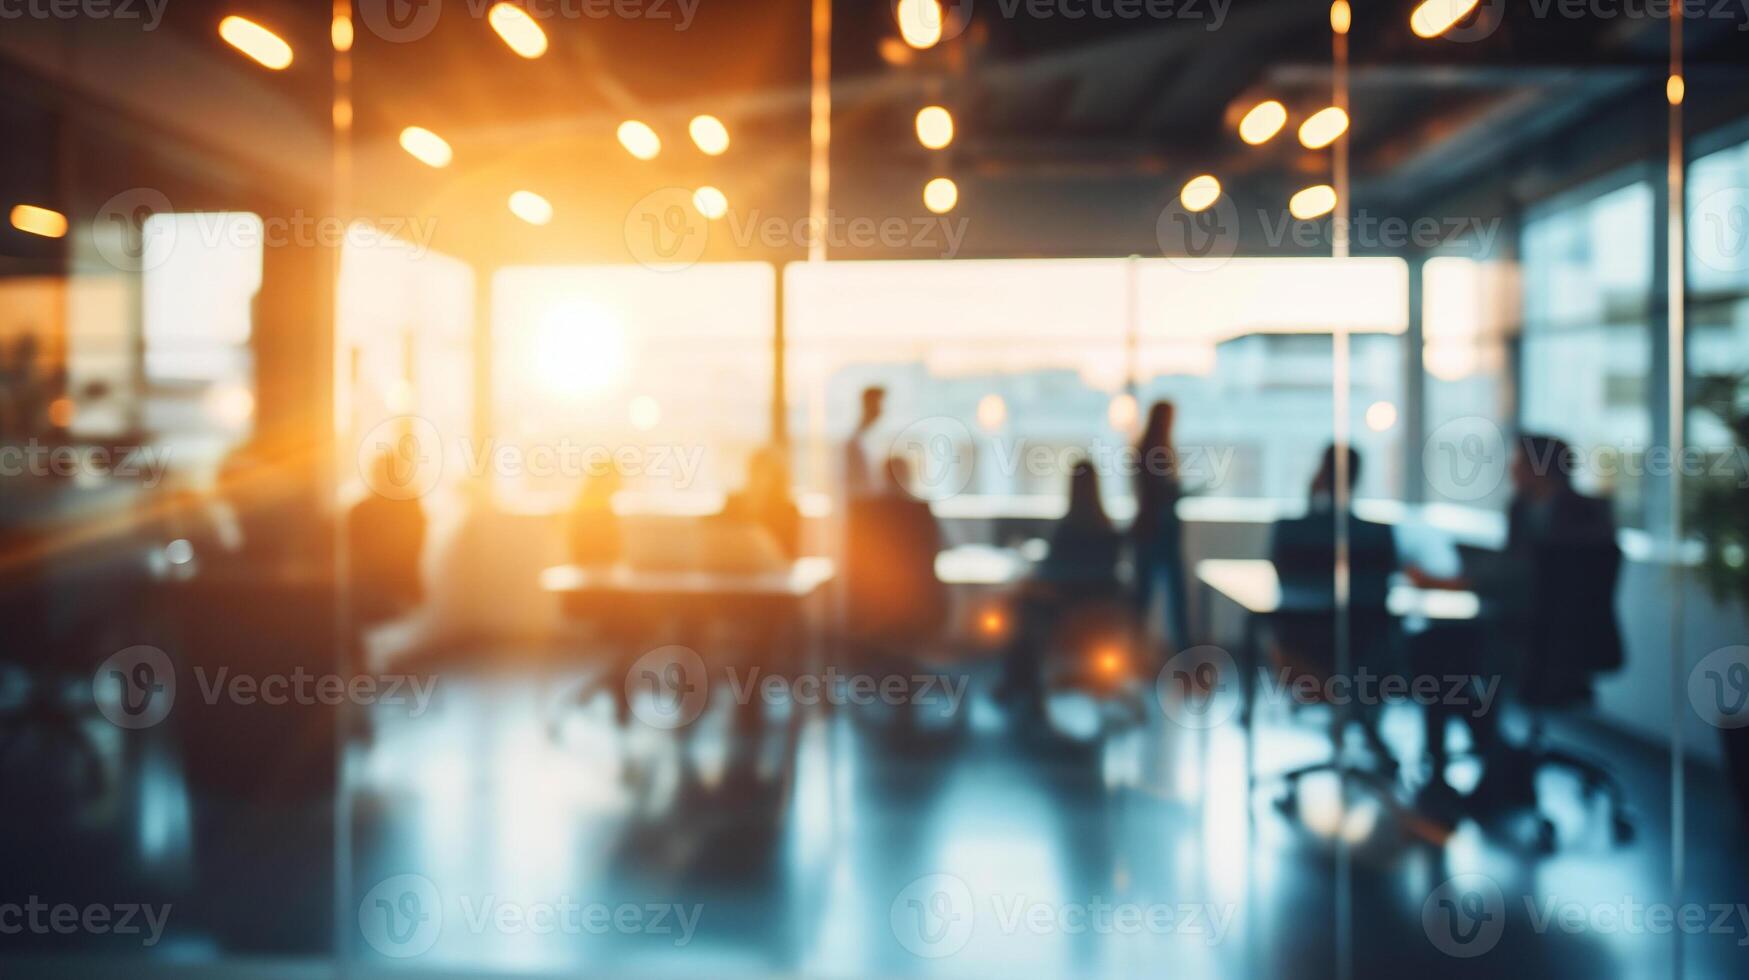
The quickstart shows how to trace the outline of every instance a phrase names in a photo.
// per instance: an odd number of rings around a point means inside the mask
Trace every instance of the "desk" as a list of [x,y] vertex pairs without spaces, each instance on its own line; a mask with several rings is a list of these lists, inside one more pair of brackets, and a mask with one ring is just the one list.
[[[1252,711],[1259,658],[1257,627],[1264,617],[1277,612],[1311,612],[1334,611],[1328,595],[1321,590],[1289,589],[1285,596],[1274,564],[1266,559],[1210,559],[1197,562],[1196,575],[1209,591],[1225,596],[1248,613],[1238,663],[1241,698],[1241,722],[1246,731],[1245,770],[1248,786],[1252,777],[1254,738]],[[1404,583],[1393,584],[1387,596],[1387,608],[1393,616],[1445,621],[1472,621],[1482,613],[1479,599],[1474,592],[1424,589]]]
[[767,571],[669,570],[640,569],[624,563],[598,566],[561,565],[545,569],[539,577],[542,591],[560,595],[615,595],[681,602],[720,599],[770,599],[799,601],[817,592],[836,575],[833,560],[823,557],[804,557],[793,560],[787,567]]
[[[1322,594],[1293,591],[1284,597],[1274,564],[1266,559],[1210,559],[1197,562],[1196,575],[1203,584],[1223,595],[1253,615],[1267,615],[1278,611],[1303,612],[1333,611]],[[1480,600],[1474,592],[1420,588],[1406,583],[1392,585],[1387,598],[1387,609],[1393,616],[1448,621],[1469,621],[1480,617]]]
[[[818,646],[803,627],[802,604],[821,593],[836,573],[831,558],[802,557],[768,571],[733,571],[712,569],[666,570],[638,568],[623,562],[597,566],[560,565],[547,568],[538,576],[541,589],[564,600],[566,614],[583,618],[622,615],[629,610],[640,625],[648,623],[679,635],[627,637],[628,641],[652,647],[669,642],[685,644],[714,667],[725,659],[700,641],[712,621],[735,621],[754,625],[755,659],[782,661],[760,665],[767,674],[784,672],[793,667],[817,668],[817,664],[803,663]],[[733,715],[738,747],[731,752],[731,767],[750,773],[758,757],[758,740],[768,721],[762,698],[752,697],[738,704]],[[792,712],[784,734],[781,775],[787,789],[801,722],[800,712]],[[707,668],[706,685],[716,685],[716,671]],[[704,704],[712,701],[708,686]]]
[[950,585],[989,586],[1007,586],[1023,580],[1030,572],[1033,564],[1020,550],[986,545],[969,544],[946,549],[937,554],[934,564],[936,576],[942,583]]

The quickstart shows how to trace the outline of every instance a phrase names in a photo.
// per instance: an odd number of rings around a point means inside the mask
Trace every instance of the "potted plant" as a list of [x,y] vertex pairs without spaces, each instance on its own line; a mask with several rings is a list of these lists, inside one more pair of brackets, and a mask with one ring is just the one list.
[[[1749,609],[1749,473],[1742,461],[1749,458],[1749,375],[1741,374],[1703,375],[1695,378],[1692,405],[1717,417],[1732,434],[1734,449],[1730,466],[1708,467],[1708,475],[1692,482],[1687,507],[1689,525],[1704,544],[1701,575],[1713,596],[1721,602],[1732,602]],[[1726,764],[1741,806],[1749,814],[1749,727],[1719,727]]]

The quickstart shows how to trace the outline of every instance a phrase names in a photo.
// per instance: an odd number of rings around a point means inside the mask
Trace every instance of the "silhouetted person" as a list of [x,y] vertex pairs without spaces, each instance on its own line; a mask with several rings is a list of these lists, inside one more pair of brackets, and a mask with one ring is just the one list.
[[886,489],[883,493],[851,500],[846,561],[848,597],[847,616],[852,637],[875,644],[908,643],[934,634],[944,622],[947,610],[945,591],[935,574],[934,563],[942,545],[941,531],[927,503],[910,495],[910,470],[904,459],[888,459]]
[[[1525,704],[1559,706],[1589,701],[1593,674],[1621,666],[1624,650],[1610,594],[1621,557],[1609,501],[1583,495],[1571,484],[1577,456],[1565,441],[1543,434],[1520,435],[1509,471],[1515,491],[1508,507],[1507,541],[1500,569],[1492,574],[1437,577],[1413,567],[1406,570],[1412,581],[1425,588],[1474,589],[1510,613],[1505,628],[1518,651],[1517,696]],[[1491,712],[1480,715],[1442,704],[1426,713],[1428,751],[1432,768],[1434,792],[1450,792],[1442,777],[1446,760],[1445,733],[1449,716],[1456,714],[1468,723],[1478,752],[1500,758],[1496,719]],[[1415,657],[1422,673],[1472,673],[1479,669],[1483,636],[1474,628],[1429,631]],[[1527,773],[1508,771],[1498,779],[1499,767],[1487,766],[1476,794],[1503,802],[1522,802],[1530,790]]]
[[623,484],[618,471],[610,468],[585,479],[568,517],[567,534],[568,558],[574,565],[611,565],[622,557],[622,543],[618,519],[613,508],[613,498]]
[[870,433],[882,414],[886,392],[881,386],[870,386],[861,391],[859,420],[845,447],[844,474],[845,494],[847,498],[880,493],[885,491],[884,480],[878,480],[870,465],[871,448],[868,444]]
[[1164,632],[1169,647],[1176,651],[1189,646],[1181,522],[1175,509],[1182,492],[1172,434],[1176,407],[1169,401],[1161,400],[1151,406],[1147,422],[1136,447],[1138,465],[1133,487],[1137,510],[1129,532],[1134,563],[1136,603],[1144,621],[1154,605],[1156,592],[1164,599]]
[[347,513],[346,524],[350,585],[355,623],[366,626],[392,619],[416,608],[423,598],[421,566],[427,523],[420,501],[414,497],[399,499],[379,493],[375,488],[392,486],[393,456],[385,451],[372,461],[371,491]]
[[27,331],[15,337],[6,353],[6,362],[0,369],[0,435],[18,438],[26,438],[38,434],[49,397],[44,379],[38,373],[38,341],[34,332]]
[[1105,626],[1121,629],[1128,624],[1114,624],[1108,610],[1094,609],[1089,615],[1075,617],[1073,625],[1066,625],[1079,606],[1093,607],[1122,596],[1116,568],[1123,544],[1103,506],[1097,472],[1090,462],[1080,461],[1071,469],[1067,510],[1049,535],[1049,552],[1019,592],[1019,625],[1004,665],[1004,674],[999,696],[1027,715],[1042,716],[1044,705],[1043,658],[1049,645],[1075,646],[1083,635]]
[[722,515],[725,519],[758,527],[769,534],[784,557],[794,559],[800,552],[801,517],[791,495],[790,473],[781,447],[769,446],[755,451],[749,460],[747,480],[743,488],[727,498]]
[[[1399,566],[1394,536],[1389,526],[1359,519],[1346,509],[1346,535],[1349,561],[1348,654],[1343,665],[1335,642],[1336,612],[1337,511],[1335,498],[1337,451],[1334,445],[1327,447],[1309,486],[1307,512],[1301,517],[1277,521],[1272,527],[1269,554],[1280,582],[1281,608],[1270,619],[1278,653],[1288,671],[1308,673],[1321,681],[1342,671],[1351,677],[1364,668],[1377,675],[1388,654],[1393,625],[1386,603],[1390,578]],[[1377,730],[1378,704],[1354,704],[1348,718],[1358,724],[1372,751],[1388,768],[1396,765]],[[1361,455],[1350,446],[1346,452],[1349,486],[1359,481]]]
[[1117,590],[1117,566],[1123,541],[1103,507],[1097,470],[1089,462],[1081,461],[1072,466],[1067,511],[1050,532],[1048,554],[1035,571],[1036,580],[1111,594]]

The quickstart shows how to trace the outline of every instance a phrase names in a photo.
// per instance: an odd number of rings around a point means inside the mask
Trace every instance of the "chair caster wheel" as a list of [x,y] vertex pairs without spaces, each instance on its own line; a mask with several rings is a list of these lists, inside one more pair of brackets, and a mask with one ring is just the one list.
[[1625,816],[1618,814],[1613,817],[1611,822],[1612,838],[1616,845],[1627,845],[1634,840],[1636,833],[1635,827]]
[[1542,853],[1552,853],[1556,850],[1557,840],[1556,828],[1552,820],[1545,817],[1538,820],[1536,835],[1536,846]]

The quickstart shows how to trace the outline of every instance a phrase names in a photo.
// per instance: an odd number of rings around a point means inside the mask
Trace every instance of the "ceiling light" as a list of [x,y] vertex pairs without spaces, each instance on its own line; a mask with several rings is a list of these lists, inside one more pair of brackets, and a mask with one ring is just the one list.
[[531,15],[521,8],[511,3],[498,3],[488,11],[488,20],[490,25],[507,45],[517,54],[526,59],[538,58],[547,51],[548,41],[545,33]]
[[453,158],[453,153],[448,143],[430,130],[417,126],[409,126],[402,130],[399,139],[400,144],[404,150],[422,162],[435,168],[441,168],[447,166]]
[[1411,29],[1418,37],[1431,38],[1439,36],[1470,14],[1478,5],[1479,0],[1424,0],[1412,13],[1410,20]]
[[51,238],[60,238],[66,235],[68,228],[68,223],[64,214],[54,210],[27,204],[18,204],[11,209],[10,220],[13,227],[26,233]]
[[915,127],[918,139],[923,146],[929,149],[942,149],[952,142],[954,135],[954,121],[948,110],[940,106],[928,106],[918,111],[915,119]]
[[1297,220],[1310,220],[1332,212],[1337,202],[1336,194],[1332,186],[1320,184],[1308,187],[1296,192],[1289,201],[1289,212]]
[[633,119],[621,123],[617,131],[617,137],[622,146],[637,159],[648,160],[655,158],[660,152],[661,142],[654,130],[645,123]]
[[1205,174],[1193,178],[1182,187],[1180,201],[1185,210],[1192,212],[1200,212],[1214,204],[1221,194],[1221,185],[1216,177]]
[[725,126],[716,116],[701,114],[693,118],[689,124],[689,133],[696,146],[707,155],[716,156],[726,151],[731,140]]
[[1259,145],[1274,137],[1284,127],[1287,117],[1286,109],[1280,101],[1268,100],[1258,104],[1248,111],[1239,123],[1239,134],[1246,143],[1253,145]]
[[1347,113],[1339,107],[1332,106],[1321,110],[1306,119],[1299,128],[1299,138],[1302,145],[1309,149],[1319,149],[1330,145],[1348,129],[1349,121]]
[[958,194],[955,182],[948,178],[939,177],[931,180],[925,185],[923,196],[925,205],[930,211],[939,214],[944,214],[956,207]]
[[218,25],[218,31],[222,39],[263,66],[273,70],[282,70],[292,64],[293,52],[289,44],[268,28],[240,16],[232,15],[223,18]]
[[508,207],[513,214],[532,225],[543,226],[551,222],[553,215],[552,205],[543,196],[528,190],[519,190],[512,193],[508,200]]

